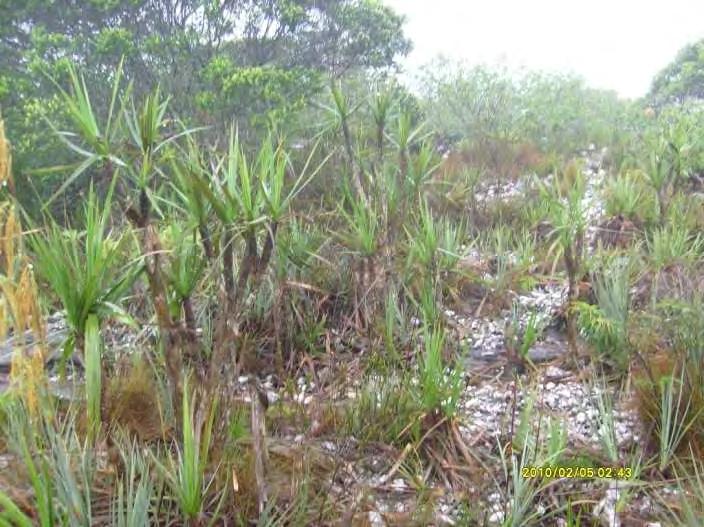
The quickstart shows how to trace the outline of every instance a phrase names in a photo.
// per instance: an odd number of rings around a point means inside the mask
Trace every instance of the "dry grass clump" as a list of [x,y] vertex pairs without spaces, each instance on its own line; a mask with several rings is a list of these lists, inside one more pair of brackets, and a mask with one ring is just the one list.
[[165,437],[171,428],[164,420],[159,390],[156,379],[149,366],[140,361],[135,361],[128,370],[113,379],[108,389],[105,402],[107,419],[111,425],[121,427],[131,435],[142,441],[149,441]]
[[514,179],[526,173],[536,172],[543,173],[550,160],[549,156],[545,156],[538,148],[529,143],[516,144],[510,141],[495,139],[487,139],[479,143],[467,146],[453,152],[445,158],[440,171],[451,174],[457,174],[469,168],[482,168],[488,173],[504,179]]
[[694,266],[677,263],[673,263],[660,269],[646,269],[640,275],[635,284],[634,295],[634,302],[636,306],[644,306],[649,303],[672,300],[688,302],[697,296],[704,294],[704,269],[701,264]]
[[639,234],[639,227],[632,221],[627,218],[622,214],[617,215],[606,219],[599,225],[595,241],[596,245],[600,245],[604,248],[609,249],[627,249],[635,243]]

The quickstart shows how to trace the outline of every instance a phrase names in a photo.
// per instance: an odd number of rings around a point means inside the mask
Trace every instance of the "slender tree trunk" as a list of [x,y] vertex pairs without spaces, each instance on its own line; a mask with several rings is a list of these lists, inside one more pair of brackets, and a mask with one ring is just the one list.
[[210,261],[212,261],[214,257],[214,250],[210,233],[206,225],[201,225],[198,229],[206,258]]
[[342,121],[343,140],[344,138],[345,148],[352,173],[353,184],[357,193],[359,198],[367,205],[369,205],[369,201],[364,190],[361,179],[361,168],[355,161],[352,144],[351,135],[346,117]]
[[578,265],[579,257],[574,254],[574,249],[571,245],[565,248],[564,255],[565,265],[568,277],[568,284],[566,320],[566,334],[570,354],[576,360],[578,356],[577,333],[577,328],[574,309],[579,293],[578,284]]
[[164,349],[167,376],[169,381],[172,399],[175,411],[180,407],[181,375],[183,343],[176,324],[171,316],[168,306],[166,288],[162,276],[160,254],[162,249],[156,229],[149,221],[150,205],[145,189],[140,192],[139,203],[139,210],[130,209],[126,212],[128,217],[140,231],[142,251],[145,256],[147,277],[151,296],[155,311]]
[[223,255],[223,266],[222,270],[223,276],[223,285],[227,302],[224,310],[219,309],[220,316],[223,316],[223,311],[225,316],[230,315],[235,308],[236,294],[234,274],[234,240],[229,229],[227,229],[225,243],[222,249]]
[[257,267],[257,274],[259,275],[264,272],[271,258],[274,247],[276,235],[278,228],[278,222],[273,221],[269,227],[265,244],[264,244],[261,255],[258,260]]
[[253,230],[249,230],[244,234],[246,247],[245,253],[239,273],[237,285],[238,295],[242,295],[245,291],[249,276],[257,270],[258,258],[258,253],[256,237]]

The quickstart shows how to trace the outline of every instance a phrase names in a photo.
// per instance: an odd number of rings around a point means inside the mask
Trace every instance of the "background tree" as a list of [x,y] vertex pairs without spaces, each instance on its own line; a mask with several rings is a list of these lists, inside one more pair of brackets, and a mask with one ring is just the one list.
[[704,98],[704,39],[686,46],[678,53],[675,59],[654,78],[649,96],[657,105],[669,102],[682,102],[689,98],[700,99]]
[[[411,45],[402,32],[403,18],[375,0],[133,0],[126,2],[111,0],[0,0],[0,103],[16,148],[15,169],[20,194],[26,202],[31,194],[29,174],[36,168],[69,161],[59,150],[57,140],[46,133],[45,119],[60,123],[63,110],[49,77],[65,81],[69,61],[78,64],[96,100],[108,100],[116,64],[124,57],[124,74],[138,98],[158,85],[173,96],[170,106],[173,116],[211,125],[218,136],[235,120],[244,138],[275,121],[280,127],[327,83],[322,80],[328,76],[339,77],[355,69],[390,68],[398,55],[407,53]],[[45,194],[57,185],[42,184],[40,194]],[[106,113],[107,108],[95,108],[98,114]]]

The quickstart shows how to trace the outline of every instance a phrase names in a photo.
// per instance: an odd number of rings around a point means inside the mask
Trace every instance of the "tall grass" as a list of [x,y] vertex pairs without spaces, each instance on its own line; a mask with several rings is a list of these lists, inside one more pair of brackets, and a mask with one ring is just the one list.
[[698,459],[694,452],[690,449],[691,465],[676,461],[674,471],[677,476],[677,487],[679,498],[675,505],[668,500],[661,499],[669,514],[669,520],[675,524],[687,527],[694,527],[701,524],[701,519],[704,515],[704,463]]
[[598,413],[598,433],[600,442],[605,453],[611,463],[617,463],[620,455],[615,429],[613,400],[610,394],[608,393],[606,384],[603,379],[598,382],[595,378],[594,387],[597,393],[596,398]]
[[79,439],[72,422],[70,420],[61,433],[55,432],[50,426],[48,437],[51,445],[50,452],[50,464],[53,468],[53,477],[55,482],[58,501],[62,504],[68,517],[68,524],[74,527],[89,527],[94,525],[92,502],[97,464],[94,455],[94,451]]
[[56,496],[56,485],[51,468],[46,457],[41,453],[46,444],[46,440],[43,434],[43,422],[35,429],[28,409],[22,401],[15,399],[6,407],[7,419],[6,427],[3,431],[11,449],[24,464],[33,494],[33,501],[32,505],[35,513],[35,521],[42,527],[52,527],[58,523],[62,513],[57,509]]
[[[93,450],[86,441],[80,439],[75,426],[77,414],[76,407],[69,408],[62,423],[57,423],[53,414],[43,413],[38,420],[31,416],[25,403],[18,398],[9,406],[7,428],[3,430],[12,450],[23,462],[33,492],[32,507],[36,515],[32,523],[44,527],[63,525],[86,527],[94,524],[92,501],[96,470],[96,461]],[[46,394],[42,397],[43,405],[52,405]]]

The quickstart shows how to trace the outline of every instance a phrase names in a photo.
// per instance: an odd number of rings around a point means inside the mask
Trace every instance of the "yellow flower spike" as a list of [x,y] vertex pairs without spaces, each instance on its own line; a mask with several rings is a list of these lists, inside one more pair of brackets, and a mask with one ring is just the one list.
[[[21,316],[16,294],[16,287],[7,278],[3,278],[0,282],[0,291],[1,289],[5,302],[7,315],[13,319],[11,321],[12,327],[16,329],[21,326],[21,320],[18,319]],[[8,309],[10,313],[7,313]]]
[[40,397],[45,379],[44,364],[44,360],[41,353],[37,349],[26,353],[20,349],[16,349],[13,355],[11,366],[10,380],[12,389],[16,395],[24,399],[31,417],[35,418],[39,415],[40,403]]
[[7,336],[9,325],[7,309],[4,299],[0,299],[0,340],[4,340]]
[[20,231],[15,212],[14,207],[10,206],[7,212],[4,228],[3,248],[3,252],[5,259],[5,274],[8,276],[12,276],[14,272],[17,247],[16,246],[16,238],[20,235]]
[[8,186],[14,194],[14,184],[11,173],[11,166],[12,162],[9,142],[6,139],[3,120],[0,117],[0,186]]
[[31,280],[30,270],[26,265],[21,272],[17,288],[17,302],[19,310],[19,323],[22,330],[28,329],[31,323],[33,298],[31,298],[31,285],[30,278]]
[[45,322],[40,309],[39,300],[39,296],[34,273],[31,267],[27,266],[28,276],[28,286],[26,290],[27,299],[30,305],[29,313],[30,319],[30,325],[35,337],[35,344],[39,349],[43,358],[47,358],[48,348],[46,341],[46,329]]

